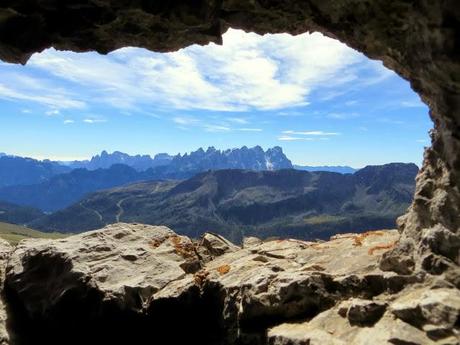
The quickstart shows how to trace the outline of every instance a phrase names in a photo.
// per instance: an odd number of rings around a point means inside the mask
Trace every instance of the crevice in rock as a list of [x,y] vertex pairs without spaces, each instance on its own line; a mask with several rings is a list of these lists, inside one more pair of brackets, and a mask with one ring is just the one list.
[[41,344],[58,345],[67,344],[71,345],[92,344],[142,344],[146,343],[157,344],[192,344],[215,345],[225,344],[224,324],[222,319],[223,295],[218,286],[208,286],[201,290],[197,287],[192,287],[177,298],[162,299],[154,300],[147,309],[142,312],[120,309],[119,305],[110,301],[104,301],[101,294],[95,289],[84,291],[76,289],[67,292],[53,308],[51,312],[40,315],[32,315],[27,311],[18,294],[6,285],[5,290],[5,298],[8,308],[8,327],[11,339],[10,345],[24,345]]

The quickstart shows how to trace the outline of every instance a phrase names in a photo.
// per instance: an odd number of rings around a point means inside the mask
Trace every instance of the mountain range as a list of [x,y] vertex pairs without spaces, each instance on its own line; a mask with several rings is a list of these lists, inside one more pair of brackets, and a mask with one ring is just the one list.
[[265,151],[259,146],[250,149],[245,146],[241,148],[221,151],[211,147],[206,150],[200,149],[189,154],[170,156],[166,154],[156,155],[153,159],[146,155],[130,156],[120,152],[109,154],[105,151],[88,161],[61,162],[39,161],[28,158],[9,156],[0,157],[0,179],[3,183],[0,187],[0,200],[15,204],[37,208],[47,212],[52,212],[70,205],[78,200],[88,193],[129,183],[146,180],[171,179],[185,179],[207,170],[228,169],[274,170],[288,168],[292,168],[292,163],[285,155],[279,146]]
[[196,238],[206,231],[212,231],[223,235],[235,241],[240,241],[243,236],[257,235],[264,238],[272,236],[289,237],[305,239],[324,238],[339,232],[362,231],[370,229],[393,228],[397,217],[405,212],[412,199],[418,167],[413,164],[393,163],[381,166],[368,166],[352,174],[342,174],[330,172],[312,172],[289,169],[274,171],[254,171],[230,169],[204,172],[182,181],[152,181],[132,184],[93,193],[67,208],[45,216],[30,223],[31,227],[45,231],[76,232],[99,228],[107,224],[120,221],[167,225],[179,232]]
[[71,168],[62,165],[57,162],[46,160],[41,161],[30,158],[11,156],[3,154],[4,155],[0,155],[0,187],[16,185],[28,185],[40,183],[48,180],[53,176],[59,174],[70,172]]
[[349,166],[308,166],[294,165],[294,169],[313,172],[314,171],[324,171],[335,172],[343,174],[351,174],[357,171],[358,169],[353,168]]
[[115,151],[110,154],[104,150],[99,154],[94,156],[89,160],[65,162],[60,162],[61,164],[73,169],[83,168],[88,170],[107,169],[116,164],[123,164],[131,167],[138,171],[144,171],[150,168],[154,168],[158,166],[168,165],[174,157],[166,153],[161,153],[154,156],[154,159],[149,155],[136,155],[132,156],[128,154],[119,151]]

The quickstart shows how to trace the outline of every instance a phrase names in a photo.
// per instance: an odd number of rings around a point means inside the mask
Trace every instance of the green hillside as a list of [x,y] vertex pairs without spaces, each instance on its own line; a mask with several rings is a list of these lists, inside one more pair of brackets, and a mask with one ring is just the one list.
[[13,245],[16,245],[20,240],[28,238],[62,238],[68,236],[68,235],[57,233],[46,233],[27,228],[22,226],[1,222],[0,223],[0,237],[6,240]]
[[239,242],[243,236],[296,238],[309,240],[318,238],[325,239],[339,232],[357,232],[375,229],[394,228],[396,218],[405,212],[411,201],[414,191],[417,166],[410,164],[395,164],[380,166],[369,166],[353,174],[343,174],[328,172],[312,172],[293,170],[268,171],[222,170],[206,172],[184,181],[151,181],[100,191],[87,196],[72,206],[41,218],[28,224],[33,228],[45,231],[78,232],[100,228],[108,224],[119,222],[138,223],[168,226],[180,233],[197,239],[204,231],[212,231],[224,236],[235,242]]

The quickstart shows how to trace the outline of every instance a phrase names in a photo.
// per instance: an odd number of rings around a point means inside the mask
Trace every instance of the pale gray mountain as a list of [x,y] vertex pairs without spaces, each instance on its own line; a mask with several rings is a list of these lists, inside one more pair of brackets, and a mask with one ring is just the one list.
[[230,169],[243,169],[259,171],[266,170],[292,169],[293,167],[291,162],[284,154],[281,147],[276,146],[265,151],[259,146],[251,148],[245,147],[225,150],[217,150],[213,147],[210,147],[205,151],[201,148],[189,154],[175,156],[171,163],[167,166],[166,171],[178,173],[185,172],[196,172],[209,170]]
[[[90,161],[81,161],[65,166],[52,162],[46,161],[42,162],[18,157],[17,161],[23,165],[10,165],[10,169],[3,169],[0,163],[0,181],[10,182],[0,186],[0,200],[25,206],[32,206],[45,211],[54,211],[65,207],[75,202],[87,193],[128,183],[145,180],[172,179],[185,179],[209,170],[229,169],[268,170],[277,170],[287,168],[292,168],[292,164],[283,153],[281,148],[277,147],[265,151],[259,146],[252,148],[244,148],[221,151],[211,147],[206,150],[200,149],[189,154],[175,156],[172,160],[168,154],[159,154],[153,159],[148,156],[132,156],[119,152],[109,154],[104,151]],[[15,181],[21,183],[11,183],[11,177],[15,177]],[[1,157],[0,162],[6,160],[11,157]],[[159,165],[146,169],[145,167],[155,164]],[[20,179],[23,175],[32,179]],[[77,165],[81,164],[82,168],[74,169]],[[112,163],[120,160],[123,163]],[[95,165],[102,168],[94,169]],[[61,170],[62,174],[57,175]]]
[[169,164],[174,157],[164,153],[156,154],[153,159],[150,155],[136,155],[132,156],[128,154],[119,151],[115,151],[109,154],[105,149],[100,155],[93,156],[90,160],[68,162],[64,164],[74,169],[79,168],[84,168],[88,170],[105,169],[109,168],[115,164],[124,164],[129,166],[138,171],[144,171],[150,168],[154,168],[160,166]]
[[314,172],[315,171],[324,171],[335,172],[339,173],[344,174],[350,173],[351,174],[357,171],[358,169],[353,168],[349,166],[308,166],[294,165],[294,169],[298,170]]
[[180,154],[173,156],[163,153],[155,155],[153,159],[148,155],[138,155],[132,156],[122,152],[117,151],[110,153],[103,151],[98,155],[92,157],[91,160],[67,162],[61,162],[72,169],[80,168],[84,168],[88,170],[105,169],[109,168],[115,164],[125,164],[139,171],[144,171],[148,169],[162,167],[158,170],[163,174],[181,176],[185,173],[192,172],[194,173],[208,170],[229,169],[271,170],[288,169],[293,168],[291,161],[284,154],[281,147],[277,147],[271,148],[265,151],[259,146],[251,148],[244,146],[241,148],[237,148],[225,150],[217,150],[213,147],[209,147],[206,151],[202,148],[190,153]]
[[2,155],[0,158],[0,187],[19,185],[29,185],[41,183],[56,175],[69,172],[71,168],[60,165],[59,163],[47,160],[40,161],[35,159],[6,155]]

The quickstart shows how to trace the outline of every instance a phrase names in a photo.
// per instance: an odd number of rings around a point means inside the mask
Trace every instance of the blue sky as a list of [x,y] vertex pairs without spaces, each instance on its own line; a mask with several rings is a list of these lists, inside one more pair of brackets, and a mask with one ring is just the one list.
[[132,154],[168,152],[172,154],[188,152],[203,147],[214,146],[221,149],[260,145],[265,148],[280,145],[293,163],[311,165],[349,165],[354,167],[391,162],[413,162],[420,165],[424,147],[429,145],[428,131],[432,127],[427,108],[406,82],[377,61],[372,61],[341,43],[317,33],[292,36],[286,34],[261,36],[231,29],[223,37],[224,45],[192,46],[173,53],[161,54],[137,48],[124,48],[104,56],[93,53],[60,52],[52,49],[33,55],[26,66],[0,63],[0,109],[1,119],[0,152],[32,157],[64,160],[88,158],[104,149],[110,151],[118,150]]

